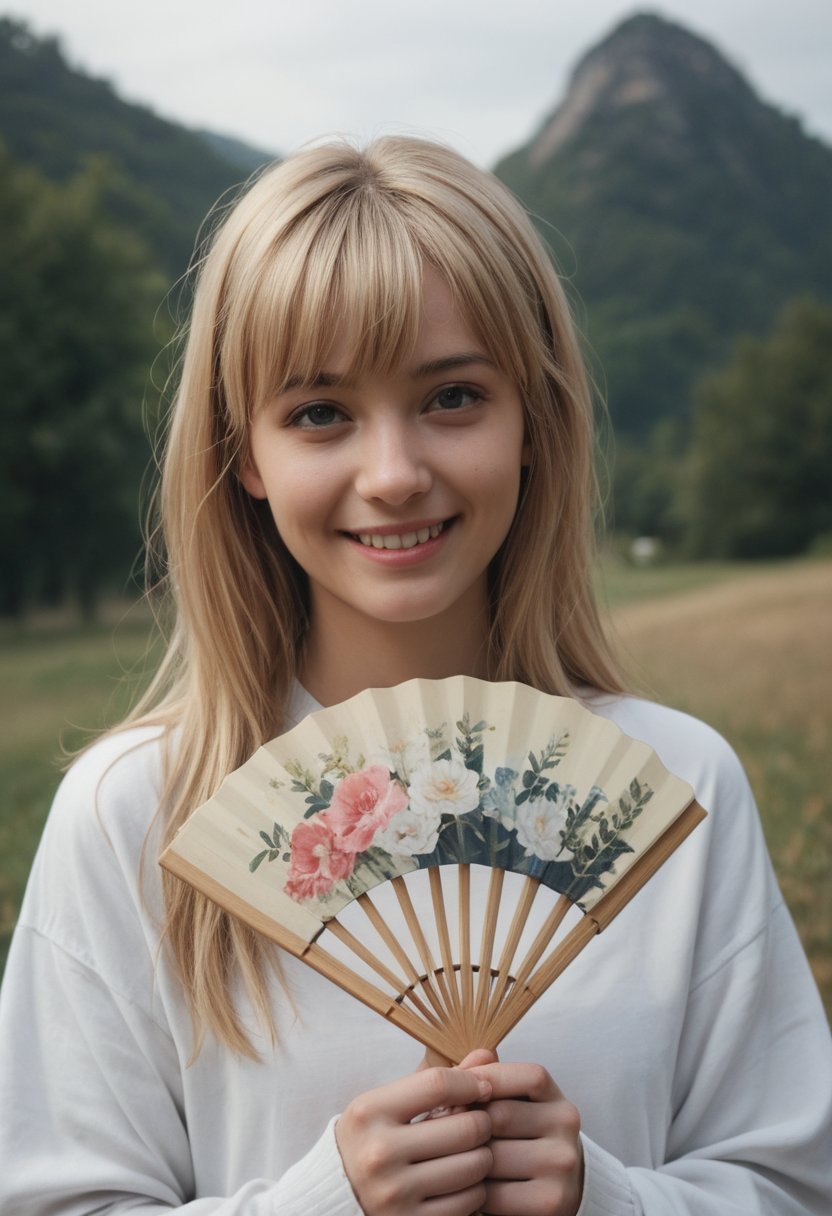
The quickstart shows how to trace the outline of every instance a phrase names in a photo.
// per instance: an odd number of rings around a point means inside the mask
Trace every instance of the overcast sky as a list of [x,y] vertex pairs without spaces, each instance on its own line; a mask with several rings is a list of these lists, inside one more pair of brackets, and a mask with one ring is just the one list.
[[825,0],[668,0],[657,6],[613,0],[511,0],[498,4],[480,0],[222,0],[0,0],[3,13],[27,21],[37,35],[57,34],[72,65],[110,80],[124,98],[151,106],[159,115],[241,138],[267,150],[284,153],[317,136],[337,132],[363,138],[395,130],[441,138],[486,167],[528,138],[563,94],[576,60],[627,15],[650,8],[714,42],[765,99],[803,120],[806,129],[832,145],[832,2]]

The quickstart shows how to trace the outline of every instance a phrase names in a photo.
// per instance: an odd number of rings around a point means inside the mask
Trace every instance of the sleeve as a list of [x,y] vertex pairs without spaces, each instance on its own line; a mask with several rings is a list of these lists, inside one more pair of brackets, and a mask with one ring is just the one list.
[[353,1216],[360,1212],[338,1153],[332,1121],[309,1151],[271,1177],[233,1175],[230,1165],[234,1115],[223,1100],[222,1075],[199,1082],[200,1116],[212,1121],[213,1179],[232,1178],[227,1188],[214,1180],[209,1191],[199,1177],[188,1113],[194,1102],[194,1083],[185,1066],[191,1047],[191,1025],[178,985],[158,959],[159,885],[142,884],[142,848],[158,799],[158,752],[132,736],[103,740],[76,762],[58,791],[30,877],[0,992],[0,1207],[4,1216],[100,1216],[133,1212],[149,1216],[180,1212],[195,1216]]
[[698,927],[685,1014],[673,1067],[672,1100],[663,1159],[654,1169],[628,1166],[588,1138],[584,1138],[585,1184],[580,1216],[827,1216],[832,1212],[832,1047],[827,1020],[801,945],[774,878],[752,795],[738,760],[720,739],[719,780],[699,798],[714,811],[699,897]]
[[178,1070],[174,1048],[165,1030],[133,1003],[109,990],[89,968],[38,933],[23,927],[15,936],[0,1003],[0,1158],[5,1163],[0,1178],[0,1207],[6,1216],[58,1216],[134,1212],[154,1216],[176,1212],[197,1216],[355,1216],[360,1211],[343,1170],[331,1122],[317,1144],[280,1179],[253,1179],[231,1196],[193,1199],[194,1179],[187,1131],[170,1075]]

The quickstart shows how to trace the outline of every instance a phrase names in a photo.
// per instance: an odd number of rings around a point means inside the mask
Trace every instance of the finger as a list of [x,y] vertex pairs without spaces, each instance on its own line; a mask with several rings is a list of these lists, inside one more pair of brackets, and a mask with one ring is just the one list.
[[412,1162],[419,1162],[470,1151],[487,1143],[491,1138],[491,1122],[484,1110],[464,1110],[460,1113],[451,1115],[439,1121],[429,1120],[411,1126],[407,1130],[407,1158]]
[[467,1106],[488,1101],[491,1096],[491,1083],[470,1070],[430,1068],[412,1074],[359,1096],[350,1105],[353,1117],[358,1122],[372,1123],[379,1119],[400,1123],[408,1123],[417,1116],[441,1107]]
[[487,1111],[491,1124],[493,1138],[530,1139],[561,1134],[567,1137],[575,1137],[580,1129],[580,1120],[577,1110],[565,1100],[550,1102],[536,1102],[514,1099],[501,1099],[487,1104]]
[[473,1070],[479,1078],[489,1082],[492,1087],[492,1101],[506,1098],[517,1099],[521,1098],[534,1102],[565,1101],[563,1094],[547,1070],[540,1065],[523,1063],[498,1063],[486,1065],[479,1065]]
[[486,1185],[484,1181],[472,1187],[446,1195],[425,1199],[419,1209],[420,1213],[424,1216],[471,1216],[471,1213],[478,1213],[482,1211],[486,1196]]
[[407,1172],[407,1188],[411,1199],[422,1200],[432,1197],[444,1196],[468,1189],[484,1182],[489,1175],[492,1165],[491,1150],[486,1146],[481,1146],[469,1152],[422,1162],[412,1166]]
[[458,1065],[459,1068],[467,1068],[499,1062],[497,1053],[489,1049],[481,1048],[470,1051]]
[[490,1102],[487,1106],[487,1113],[491,1123],[492,1137],[506,1139],[534,1139],[547,1134],[552,1130],[551,1106],[547,1103],[535,1103],[525,1100],[503,1099]]
[[576,1177],[580,1171],[582,1158],[579,1145],[562,1140],[520,1140],[516,1141],[492,1141],[490,1146],[493,1157],[490,1177],[496,1180],[527,1180],[535,1178],[545,1178]]
[[[476,1049],[471,1052],[455,1067],[468,1068],[481,1064],[497,1062],[498,1058],[495,1052],[485,1049]],[[465,1108],[457,1106],[458,1107],[440,1107],[428,1113],[427,1118],[440,1118],[452,1113],[456,1113]],[[431,1066],[428,1051],[425,1055],[418,1069],[422,1070]]]
[[520,1212],[544,1212],[549,1213],[576,1212],[580,1202],[580,1196],[568,1181],[548,1181],[535,1180],[518,1182],[486,1182],[486,1198],[482,1210],[490,1216],[515,1216]]

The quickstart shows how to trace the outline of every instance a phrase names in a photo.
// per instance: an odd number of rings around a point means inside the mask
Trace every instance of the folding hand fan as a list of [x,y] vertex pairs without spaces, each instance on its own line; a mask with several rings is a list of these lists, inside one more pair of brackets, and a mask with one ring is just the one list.
[[[160,860],[162,865],[396,1024],[443,1058],[457,1062],[473,1047],[495,1047],[594,935],[605,927],[705,815],[689,786],[668,772],[651,749],[572,699],[549,696],[518,683],[488,683],[462,676],[439,681],[414,680],[390,689],[368,690],[339,705],[313,713],[293,730],[263,746],[186,822]],[[482,915],[472,914],[472,865],[490,867]],[[563,923],[574,904],[585,913],[567,929]]]

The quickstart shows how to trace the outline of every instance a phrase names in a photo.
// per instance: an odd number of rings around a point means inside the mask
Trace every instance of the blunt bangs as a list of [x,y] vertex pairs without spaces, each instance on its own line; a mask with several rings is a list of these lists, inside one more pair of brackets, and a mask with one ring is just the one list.
[[556,278],[545,257],[531,270],[524,238],[532,229],[521,209],[500,184],[444,148],[425,144],[420,157],[413,156],[414,141],[407,141],[407,157],[402,157],[398,140],[380,140],[364,152],[343,145],[312,148],[266,174],[239,203],[220,235],[214,253],[226,255],[217,317],[217,372],[229,429],[241,436],[254,412],[292,383],[310,383],[324,370],[337,331],[349,326],[352,357],[344,375],[388,374],[406,364],[415,346],[422,322],[422,275],[429,263],[448,284],[460,310],[490,356],[533,402],[540,392],[539,370],[557,374],[546,319],[546,281]]

